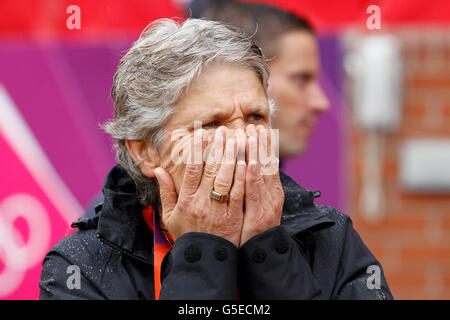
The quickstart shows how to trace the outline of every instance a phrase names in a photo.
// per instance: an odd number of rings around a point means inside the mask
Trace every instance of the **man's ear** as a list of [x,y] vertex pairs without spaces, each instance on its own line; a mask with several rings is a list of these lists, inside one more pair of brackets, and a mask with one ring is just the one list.
[[134,162],[139,163],[139,168],[144,175],[151,178],[155,177],[154,171],[160,164],[160,159],[159,154],[156,149],[149,143],[145,141],[139,140],[125,140],[126,147]]

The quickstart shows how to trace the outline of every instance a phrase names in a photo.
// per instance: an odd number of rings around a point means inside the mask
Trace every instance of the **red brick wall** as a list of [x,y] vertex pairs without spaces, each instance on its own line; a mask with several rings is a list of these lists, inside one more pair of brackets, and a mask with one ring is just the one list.
[[399,169],[398,157],[401,144],[411,138],[450,138],[450,35],[443,30],[394,31],[401,41],[405,69],[404,86],[404,100],[402,124],[399,130],[386,136],[384,154],[382,158],[382,172],[383,188],[386,199],[385,217],[379,224],[372,224],[366,221],[360,211],[359,202],[363,164],[363,154],[366,141],[366,133],[353,124],[349,133],[350,153],[348,164],[351,175],[350,183],[349,208],[355,226],[365,243],[382,263],[388,282],[396,299],[450,299],[450,193],[445,195],[435,195],[413,194],[402,188],[397,177]]

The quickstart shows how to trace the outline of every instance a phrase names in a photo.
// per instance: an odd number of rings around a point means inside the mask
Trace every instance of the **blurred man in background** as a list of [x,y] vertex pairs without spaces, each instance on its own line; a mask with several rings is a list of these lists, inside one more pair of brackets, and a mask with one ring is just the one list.
[[312,26],[304,19],[274,7],[258,3],[246,3],[234,1],[217,0],[213,1],[195,0],[189,4],[193,17],[203,17],[209,20],[215,20],[234,25],[238,27],[249,35],[253,35],[253,39],[270,61],[269,96],[277,102],[278,109],[274,114],[272,120],[272,128],[280,130],[280,144],[279,155],[281,160],[297,156],[304,152],[308,144],[308,139],[316,124],[318,116],[329,109],[329,102],[320,86],[318,79],[320,71],[320,60],[317,40]]

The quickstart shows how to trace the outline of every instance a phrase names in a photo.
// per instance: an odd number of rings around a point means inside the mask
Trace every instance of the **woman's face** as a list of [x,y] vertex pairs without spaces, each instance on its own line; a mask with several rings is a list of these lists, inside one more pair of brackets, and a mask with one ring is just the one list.
[[[211,143],[214,131],[220,126],[224,126],[230,129],[227,134],[233,134],[239,129],[244,130],[248,124],[261,125],[270,128],[269,115],[269,105],[261,82],[255,72],[248,68],[226,64],[214,64],[207,67],[197,79],[190,86],[186,95],[182,96],[177,103],[177,109],[164,128],[167,133],[166,139],[158,151],[159,157],[159,166],[163,168],[170,173],[174,180],[177,194],[182,183],[186,161],[186,155],[181,155],[181,161],[174,161],[174,156],[178,157],[180,148],[190,147],[193,137],[194,129],[201,127],[208,132],[208,143]],[[179,139],[180,133],[185,138]]]

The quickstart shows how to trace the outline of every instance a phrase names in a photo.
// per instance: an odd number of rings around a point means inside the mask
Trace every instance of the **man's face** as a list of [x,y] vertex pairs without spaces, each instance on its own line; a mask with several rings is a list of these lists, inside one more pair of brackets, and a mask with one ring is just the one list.
[[318,77],[320,70],[320,61],[317,42],[313,34],[305,31],[293,31],[285,34],[280,38],[277,57],[270,64],[271,75],[269,81],[269,96],[277,101],[279,109],[273,114],[272,127],[280,130],[280,158],[294,157],[303,152],[307,146],[308,138],[315,126],[318,115],[329,109],[329,102],[318,82]]
[[[224,126],[235,131],[239,129],[245,130],[247,124],[262,125],[269,129],[269,105],[261,82],[253,70],[228,64],[213,64],[205,69],[197,80],[192,83],[187,92],[177,103],[177,109],[166,125],[167,137],[159,151],[160,159],[160,166],[169,172],[173,178],[178,193],[183,179],[186,159],[177,165],[173,160],[173,151],[179,148],[179,143],[189,143],[194,133],[194,121],[200,121],[204,129],[208,131],[211,144],[212,133],[220,126]],[[171,136],[177,130],[186,132],[187,139],[172,141]]]

